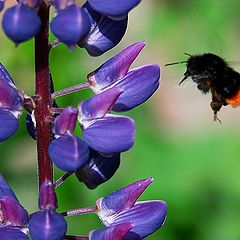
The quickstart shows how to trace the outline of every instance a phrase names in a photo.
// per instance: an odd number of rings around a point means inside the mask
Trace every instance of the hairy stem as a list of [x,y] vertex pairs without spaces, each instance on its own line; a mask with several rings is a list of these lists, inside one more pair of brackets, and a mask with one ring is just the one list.
[[66,216],[70,216],[81,215],[91,213],[95,213],[97,211],[97,207],[96,206],[92,206],[94,207],[84,208],[77,209],[66,211],[67,212],[62,212],[61,215]]
[[35,38],[35,72],[36,76],[35,87],[36,85],[35,93],[41,98],[36,102],[35,117],[36,121],[37,143],[38,164],[38,168],[39,186],[46,180],[53,181],[53,175],[52,164],[49,157],[48,152],[48,147],[52,139],[52,126],[50,122],[45,120],[50,116],[50,110],[52,106],[51,93],[50,84],[51,82],[49,68],[49,46],[48,42],[49,26],[49,6],[43,1],[41,1],[41,5],[39,9],[38,14],[41,20],[41,29],[39,33]]
[[55,99],[57,97],[69,94],[83,89],[89,88],[90,84],[87,82],[83,83],[81,83],[77,85],[72,86],[61,90],[57,91],[52,94],[52,99]]

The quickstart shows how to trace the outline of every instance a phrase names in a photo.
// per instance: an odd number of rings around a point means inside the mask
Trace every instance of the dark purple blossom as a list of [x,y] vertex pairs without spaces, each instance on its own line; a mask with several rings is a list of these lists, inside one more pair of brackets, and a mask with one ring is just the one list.
[[127,0],[129,1],[123,0],[114,0],[116,1],[108,0],[88,0],[89,3],[93,9],[102,14],[112,18],[115,19],[120,19],[124,18],[129,11],[133,8],[140,3],[140,0]]
[[97,152],[91,149],[88,162],[83,166],[78,169],[75,173],[79,181],[84,183],[89,189],[94,189],[101,184],[109,180],[115,173],[119,167],[120,165],[120,153],[115,154],[112,156],[106,157],[108,156],[103,156]]
[[91,22],[91,29],[87,36],[83,40],[78,43],[79,46],[85,48],[91,56],[97,56],[101,55],[118,44],[123,37],[127,27],[128,19],[127,15],[123,20],[114,20],[107,17],[99,13],[92,9],[88,2],[86,2],[83,7],[88,12]]
[[123,240],[142,239],[146,237],[151,234],[162,226],[164,222],[166,217],[167,211],[166,203],[162,201],[146,201],[136,202],[138,198],[148,186],[152,183],[153,179],[149,178],[134,183],[112,193],[106,197],[100,198],[97,202],[98,214],[100,218],[106,227],[114,226],[116,225],[130,222],[132,224],[132,228],[127,234]]
[[127,111],[145,102],[157,89],[159,85],[160,73],[160,69],[158,65],[148,65],[136,68],[130,71],[129,72],[129,68],[140,52],[144,46],[144,42],[140,42],[132,45],[123,50],[119,53],[100,66],[99,68],[88,75],[88,80],[94,93],[98,93],[110,88],[117,88],[121,89],[122,93],[117,100],[113,106],[113,110],[118,112]]
[[35,11],[30,8],[24,4],[20,3],[8,9],[7,10],[4,15],[2,23],[3,29],[5,33],[14,43],[18,44],[27,40],[33,37],[39,32],[41,24],[41,22]]
[[77,5],[76,4],[72,4],[64,9],[58,12],[58,13],[53,19],[51,23],[51,29],[54,35],[62,42],[68,45],[68,46],[72,46],[76,44],[84,38],[88,33],[90,29],[90,20],[88,15],[86,11]]

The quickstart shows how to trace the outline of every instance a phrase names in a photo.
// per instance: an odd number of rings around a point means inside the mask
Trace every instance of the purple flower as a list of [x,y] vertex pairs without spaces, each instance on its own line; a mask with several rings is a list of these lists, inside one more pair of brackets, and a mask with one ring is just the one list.
[[3,21],[2,23],[3,29],[5,33],[14,43],[18,44],[27,40],[31,38],[36,35],[39,31],[40,30],[41,22],[39,18],[35,12],[30,8],[24,4],[20,3],[8,9],[5,13],[3,17]]
[[23,103],[23,94],[19,91],[17,89],[13,82],[13,81],[6,69],[0,63],[0,141],[6,140],[10,137],[17,131],[19,123],[18,122],[18,118],[20,115],[22,111]]
[[106,227],[110,227],[116,225],[130,222],[132,224],[132,228],[127,234],[123,240],[142,239],[146,237],[154,232],[162,226],[166,218],[167,210],[166,203],[162,201],[158,200],[152,201],[146,201],[136,202],[139,197],[147,187],[151,184],[153,180],[151,177],[147,179],[141,180],[112,193],[106,197],[101,198],[97,201],[98,215]]
[[39,207],[41,210],[33,214],[32,214],[31,218],[29,222],[29,232],[33,240],[44,240],[48,239],[57,240],[62,240],[66,233],[67,229],[67,224],[63,216],[55,211],[57,204],[56,194],[55,193],[53,184],[49,181],[44,181],[41,186],[39,196]]
[[79,114],[78,119],[82,128],[83,139],[85,140],[90,147],[97,151],[108,155],[125,151],[131,148],[134,142],[135,132],[135,128],[134,121],[128,117],[120,116],[115,116],[107,113],[111,111],[111,110],[116,101],[121,94],[121,90],[117,88],[113,88],[105,91],[79,104],[78,108]]
[[112,18],[115,19],[120,19],[124,18],[129,11],[133,8],[140,3],[140,0],[127,0],[129,1],[123,0],[118,0],[114,1],[110,0],[88,0],[89,3],[93,9],[102,14]]
[[91,29],[87,36],[83,40],[78,43],[79,46],[85,48],[91,56],[97,56],[101,55],[118,44],[123,37],[127,27],[128,19],[127,15],[123,20],[114,20],[107,17],[99,13],[92,9],[88,2],[86,2],[83,7],[88,12],[91,23]]
[[72,46],[76,44],[84,38],[88,33],[90,29],[90,20],[88,15],[86,11],[75,4],[72,4],[64,9],[58,12],[58,13],[53,19],[51,23],[51,30],[56,37],[62,42],[69,46]]
[[22,207],[17,198],[12,190],[1,175],[0,176],[0,210],[1,214],[0,223],[0,233],[1,239],[20,239],[24,240],[29,238],[22,232],[26,231],[29,218],[27,211]]
[[148,65],[136,68],[130,71],[129,72],[129,68],[140,52],[144,46],[144,42],[140,42],[132,45],[123,50],[119,53],[100,66],[99,68],[88,75],[88,80],[94,93],[99,93],[104,91],[110,88],[119,88],[122,92],[122,93],[114,104],[113,109],[115,111],[121,112],[122,111],[127,111],[145,102],[157,89],[159,85],[160,69],[158,65]]

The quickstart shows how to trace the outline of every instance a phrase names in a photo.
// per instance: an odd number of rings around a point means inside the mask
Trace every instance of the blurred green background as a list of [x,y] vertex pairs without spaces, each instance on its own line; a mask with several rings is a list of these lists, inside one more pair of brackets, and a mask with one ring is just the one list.
[[[64,46],[58,46],[51,53],[51,68],[56,90],[64,88],[85,80],[88,73],[96,68],[104,61],[131,43],[141,40],[145,40],[147,45],[133,65],[137,66],[150,63],[161,64],[161,87],[147,103],[131,111],[127,114],[135,119],[137,128],[136,141],[133,149],[123,155],[120,169],[110,181],[92,191],[88,190],[84,185],[78,183],[74,176],[57,189],[59,204],[59,211],[93,205],[96,199],[109,193],[136,180],[152,176],[155,180],[151,186],[142,195],[141,199],[164,199],[168,205],[168,216],[164,227],[146,239],[153,240],[165,239],[170,240],[240,240],[240,144],[239,137],[240,133],[239,122],[240,112],[238,108],[224,107],[219,114],[222,124],[213,121],[212,111],[209,106],[210,96],[203,96],[190,81],[178,88],[178,83],[182,78],[185,68],[184,64],[170,67],[164,67],[165,63],[186,60],[185,52],[192,54],[210,52],[215,53],[225,58],[235,70],[240,70],[240,50],[239,46],[240,32],[240,1],[232,0],[194,0],[143,0],[141,4],[130,13],[130,20],[126,36],[118,46],[101,57],[95,58],[88,56],[84,50],[78,48],[71,52]],[[21,126],[16,135],[9,140],[0,144],[0,171],[15,191],[22,204],[31,212],[37,210],[37,183],[36,150],[34,141],[26,134],[25,123],[25,113],[21,118]],[[30,95],[34,93],[34,58],[33,41],[22,44],[16,48],[1,31],[0,36],[0,60],[12,75],[18,87]],[[83,235],[93,228],[100,228],[101,224],[95,215],[68,218],[69,226],[68,233]],[[59,98],[58,102],[60,106],[75,105],[91,93],[86,91]],[[62,171],[56,171],[56,178],[62,175]],[[8,1],[9,6],[14,2]]]

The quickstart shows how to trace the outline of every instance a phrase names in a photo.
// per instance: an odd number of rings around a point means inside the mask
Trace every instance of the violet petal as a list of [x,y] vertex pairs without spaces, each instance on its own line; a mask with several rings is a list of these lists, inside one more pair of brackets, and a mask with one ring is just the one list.
[[44,240],[48,239],[55,240],[61,240],[64,238],[67,228],[67,224],[63,216],[59,214],[53,210],[43,210],[45,211],[40,211],[33,214],[29,222],[29,230],[32,240]]
[[75,109],[69,106],[70,107],[65,108],[62,113],[58,116],[56,118],[54,124],[54,128],[53,130],[54,134],[59,135],[63,135],[67,133],[73,134],[75,128],[77,117],[77,109]]
[[87,143],[91,147],[95,150],[99,152],[108,154],[121,152],[126,151],[131,148],[134,142],[135,132],[135,128],[134,121],[127,117],[110,115],[110,114],[103,117],[105,118],[94,120],[87,128],[83,129],[83,138]]
[[84,121],[88,121],[92,120],[96,118],[100,118],[105,117],[106,113],[110,112],[117,99],[122,92],[119,88],[113,88],[96,95],[89,99],[84,101],[78,105],[79,116],[78,119],[80,123],[80,124],[84,125]]
[[159,65],[147,65],[142,67],[136,68],[132,70],[121,80],[120,79],[119,83],[115,86],[120,88],[123,92],[119,97],[114,105],[113,110],[118,112],[127,111],[143,103],[152,96],[159,86],[160,70]]
[[16,200],[17,202],[18,200],[15,194],[11,188],[7,183],[1,174],[0,175],[0,198],[4,197],[8,197]]
[[39,31],[40,30],[41,22],[37,14],[31,9],[27,6],[23,4],[18,4],[6,10],[6,12],[3,17],[3,21],[2,23],[3,29],[5,33],[11,40],[17,44],[18,44],[31,38],[36,35]]
[[101,91],[105,88],[111,85],[126,75],[131,65],[145,45],[145,43],[143,42],[139,42],[131,45],[126,48],[110,59],[103,64],[97,69],[88,75],[88,80],[91,86],[91,89],[96,93],[100,92]]
[[4,7],[4,4],[5,0],[0,0],[0,13]]
[[10,222],[11,226],[23,226],[27,224],[29,219],[27,211],[22,207],[18,201],[13,198],[6,196],[0,198],[0,205],[1,219],[1,223],[9,224]]
[[62,42],[70,46],[77,44],[80,41],[87,35],[90,29],[90,22],[89,17],[85,10],[75,4],[66,8],[58,13],[54,18],[51,23],[51,30],[56,37]]
[[57,198],[55,192],[55,191],[53,183],[48,180],[45,180],[42,184],[40,188],[39,195],[39,199],[38,201],[39,205],[39,209],[44,210],[53,210],[57,208]]
[[89,240],[124,240],[127,233],[131,230],[132,226],[132,224],[130,223],[125,223],[114,226],[108,227],[102,229],[91,231],[89,235]]
[[19,228],[15,228],[7,226],[8,227],[2,227],[0,228],[0,232],[1,240],[10,240],[14,239],[19,240],[29,240],[28,236],[22,232]]
[[99,56],[101,55],[110,49],[114,47],[120,42],[124,35],[126,31],[128,21],[128,17],[126,16],[123,20],[117,21],[111,19],[98,13],[91,8],[88,2],[86,2],[83,7],[87,10],[91,19],[91,24],[92,26],[90,31],[87,36],[82,40],[84,41],[79,42],[79,46],[85,48],[90,55],[93,56]]
[[139,197],[149,185],[153,182],[153,178],[149,178],[141,180],[140,180],[120,189],[116,191],[115,191],[106,197],[100,198],[97,202],[98,211],[100,216],[104,216],[103,218],[107,217],[105,216],[110,216],[124,210],[129,209],[134,205]]
[[14,135],[18,128],[19,124],[18,119],[9,111],[1,110],[0,108],[0,141],[3,141],[9,138],[13,135]]
[[130,10],[140,3],[140,0],[127,0],[129,1],[123,0],[114,0],[116,1],[108,0],[88,0],[88,1],[92,8],[104,15],[113,17],[115,18],[120,17],[127,14]]
[[91,150],[90,159],[90,161],[76,171],[75,173],[79,181],[84,183],[89,189],[94,189],[101,184],[107,181],[112,177],[119,167],[120,165],[120,153],[114,155],[110,157],[105,157],[93,150]]
[[10,75],[4,66],[0,63],[0,77],[1,81],[7,81],[9,84],[13,86],[14,84],[14,82]]
[[67,136],[62,136],[54,140],[50,143],[49,150],[48,150],[50,158],[57,167],[65,171],[69,172],[73,172],[75,171],[82,166],[88,161],[89,153],[89,148],[87,144],[79,138],[72,135],[65,135]]
[[118,224],[123,223],[127,221],[132,223],[133,224],[133,228],[132,229],[127,235],[124,240],[143,239],[157,230],[164,224],[166,217],[167,211],[167,207],[165,202],[163,201],[157,200],[159,201],[146,201],[138,202],[130,209],[128,211],[122,212],[116,216],[114,216],[114,219],[111,224]]
[[18,90],[14,87],[11,86],[14,84],[10,83],[4,79],[0,78],[0,108],[4,108],[13,111],[13,113],[16,112],[16,115],[19,115],[22,109],[23,104],[23,100],[22,97],[18,91]]

